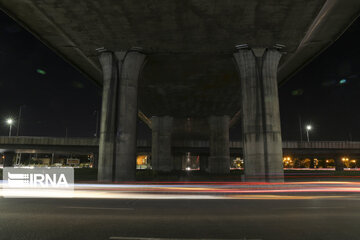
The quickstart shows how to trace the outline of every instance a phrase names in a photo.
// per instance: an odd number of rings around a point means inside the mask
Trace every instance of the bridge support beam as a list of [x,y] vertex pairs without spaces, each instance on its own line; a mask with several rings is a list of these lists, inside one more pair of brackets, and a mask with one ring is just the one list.
[[245,170],[245,177],[246,181],[283,181],[282,143],[281,134],[280,117],[278,97],[277,70],[280,59],[282,54],[276,49],[252,49],[247,48],[240,49],[234,55],[239,71],[241,83],[242,113],[243,141],[243,146]]
[[156,171],[169,171],[173,170],[174,166],[173,160],[171,152],[171,140],[172,132],[173,118],[168,116],[162,117],[152,117],[151,119],[152,125],[151,123],[152,129],[152,169]]
[[117,68],[116,59],[113,53],[109,52],[104,52],[99,55],[99,60],[102,67],[103,75],[103,85],[102,104],[101,121],[100,130],[99,151],[98,174],[98,181],[113,181],[114,156],[115,142],[114,143],[115,136],[115,132],[116,100],[117,92],[116,90],[118,81],[117,76]]
[[118,62],[119,81],[118,94],[118,102],[116,112],[117,112],[116,133],[116,140],[115,138],[116,148],[115,154],[116,162],[115,181],[131,180],[135,180],[136,164],[136,133],[138,109],[137,103],[138,93],[138,81],[145,62],[146,57],[147,56],[140,52],[131,50],[126,52],[115,52]]
[[181,171],[182,169],[183,162],[184,156],[184,154],[175,154],[173,157],[174,166],[173,169],[177,171]]
[[209,173],[225,174],[230,172],[230,165],[229,161],[230,157],[229,146],[229,120],[230,122],[229,116],[209,116],[210,138],[209,144],[210,150],[210,155],[208,159],[208,169]]
[[336,154],[338,155],[335,155],[335,160],[334,158],[335,166],[335,171],[344,171],[344,162],[342,160],[342,156],[340,154]]
[[137,105],[138,80],[145,61],[146,56],[138,51],[132,50],[113,53],[111,52],[102,52],[99,58],[103,71],[103,96],[100,134],[98,180],[101,181],[114,181],[133,180],[135,177],[136,163],[136,134],[137,112],[138,112]]

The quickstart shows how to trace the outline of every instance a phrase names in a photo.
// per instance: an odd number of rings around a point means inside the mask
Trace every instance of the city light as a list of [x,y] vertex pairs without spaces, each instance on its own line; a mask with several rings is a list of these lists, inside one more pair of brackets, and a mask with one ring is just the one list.
[[6,120],[6,122],[8,125],[12,125],[14,121],[12,121],[14,120],[10,118]]
[[6,122],[9,126],[9,138],[11,136],[12,124],[13,126],[14,120],[12,118],[8,118],[6,121]]
[[293,167],[293,163],[291,159],[291,157],[283,157],[283,160],[284,168],[289,168]]
[[311,125],[307,125],[306,128],[307,130],[311,130],[312,128],[312,126]]

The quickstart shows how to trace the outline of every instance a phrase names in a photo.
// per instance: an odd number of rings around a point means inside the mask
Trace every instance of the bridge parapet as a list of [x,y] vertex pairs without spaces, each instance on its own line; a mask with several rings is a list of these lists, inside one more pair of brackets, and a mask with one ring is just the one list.
[[0,145],[30,145],[34,146],[37,145],[58,146],[97,146],[98,144],[98,139],[96,138],[67,138],[45,137],[37,137],[29,136],[13,137],[1,136],[0,139]]
[[[312,141],[308,142],[292,141],[283,141],[282,144],[283,149],[360,149],[360,142],[346,141]],[[173,143],[173,147],[179,147],[200,148],[209,148],[209,141],[177,141]],[[230,141],[229,146],[231,148],[235,148],[242,149],[243,147],[242,141]]]
[[[90,147],[97,147],[100,141],[96,138],[68,138],[46,137],[42,137],[24,136],[16,137],[0,136],[0,146],[22,145],[33,146],[57,146]],[[308,142],[292,141],[283,141],[282,143],[283,149],[360,149],[360,142],[350,141],[312,141]],[[187,141],[173,141],[172,146],[180,148],[209,148],[209,141],[185,140]],[[137,139],[137,147],[151,147],[151,140]],[[229,146],[233,149],[242,149],[242,141],[230,141]]]
[[312,141],[308,142],[292,141],[283,141],[282,146],[283,144],[283,149],[360,149],[360,142],[346,141]]

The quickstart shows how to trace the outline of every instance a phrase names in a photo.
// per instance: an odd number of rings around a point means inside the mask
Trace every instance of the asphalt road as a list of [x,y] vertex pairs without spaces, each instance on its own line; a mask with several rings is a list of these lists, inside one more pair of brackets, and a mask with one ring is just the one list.
[[324,193],[320,195],[312,193],[292,194],[283,194],[259,195],[231,195],[227,198],[217,199],[103,199],[26,199],[0,198],[0,240],[59,239],[204,239],[310,239],[352,239],[360,239],[360,193]]

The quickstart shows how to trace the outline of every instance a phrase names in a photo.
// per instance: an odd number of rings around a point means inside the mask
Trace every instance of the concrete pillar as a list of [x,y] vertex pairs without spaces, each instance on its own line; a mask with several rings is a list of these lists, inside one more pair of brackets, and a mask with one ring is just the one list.
[[173,166],[173,161],[171,153],[171,140],[172,130],[173,118],[168,116],[162,117],[151,117],[152,135],[152,169],[156,171],[169,171],[173,170],[174,164]]
[[146,55],[137,51],[128,51],[124,52],[119,52],[115,53],[118,61],[118,70],[119,78],[118,93],[117,115],[116,130],[116,149],[115,153],[116,163],[115,181],[130,180],[135,180],[136,166],[136,132],[138,108],[137,106],[138,90],[138,81],[146,59]]
[[230,157],[229,146],[229,116],[209,116],[210,138],[209,144],[210,150],[210,156],[208,159],[208,169],[209,173],[225,174],[230,172],[229,157]]
[[104,52],[99,55],[99,60],[102,67],[103,75],[103,84],[102,103],[102,107],[100,129],[99,151],[98,174],[98,181],[112,181],[114,172],[113,171],[114,166],[115,142],[115,128],[116,106],[117,86],[118,82],[117,77],[117,68],[116,59],[113,53],[109,52]]
[[182,169],[182,164],[184,156],[185,155],[177,154],[173,156],[173,169],[177,171],[181,171]]
[[209,171],[208,170],[208,157],[210,156],[204,155],[200,155],[200,160],[199,158],[200,162],[199,167],[200,167],[200,171],[205,172]]
[[130,50],[113,53],[109,52],[102,52],[99,58],[103,71],[103,97],[100,136],[98,174],[98,181],[109,181],[113,180],[117,181],[130,180],[135,180],[136,162],[136,140],[137,104],[138,80],[144,64],[146,56],[136,50]]
[[240,49],[234,55],[239,71],[241,83],[242,107],[243,145],[245,169],[245,177],[246,181],[283,181],[282,142],[281,137],[280,118],[278,98],[277,73],[278,64],[282,54],[276,49],[247,49]]
[[342,155],[338,154],[335,154],[335,160],[334,158],[335,167],[335,171],[344,171],[344,164],[342,160]]

